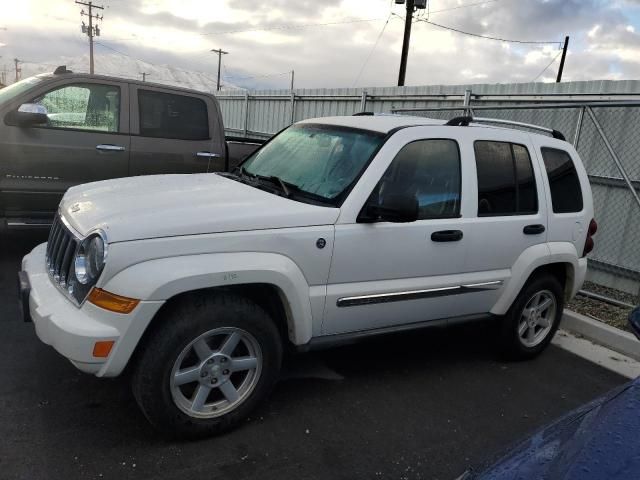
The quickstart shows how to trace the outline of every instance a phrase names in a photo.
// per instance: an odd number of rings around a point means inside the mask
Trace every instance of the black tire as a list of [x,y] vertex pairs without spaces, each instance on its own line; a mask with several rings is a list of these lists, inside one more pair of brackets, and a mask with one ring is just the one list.
[[[548,274],[540,274],[528,280],[509,310],[502,318],[500,336],[500,348],[505,357],[512,360],[524,360],[534,358],[545,350],[551,341],[560,323],[564,306],[564,296],[563,287],[555,276]],[[529,301],[538,293],[543,291],[551,293],[555,299],[556,305],[555,314],[551,324],[551,328],[540,342],[534,346],[526,346],[518,331],[524,309]]]
[[[183,438],[198,438],[220,434],[233,428],[246,418],[253,409],[269,395],[278,378],[282,357],[282,344],[278,330],[270,316],[255,303],[241,296],[228,292],[221,292],[214,295],[189,295],[168,306],[146,337],[136,357],[131,376],[132,390],[139,406],[152,425],[169,436]],[[181,353],[191,342],[203,334],[217,328],[236,328],[249,333],[259,344],[262,357],[260,373],[252,390],[234,409],[220,416],[209,418],[199,418],[189,415],[179,407],[173,397],[170,383],[174,366]]]

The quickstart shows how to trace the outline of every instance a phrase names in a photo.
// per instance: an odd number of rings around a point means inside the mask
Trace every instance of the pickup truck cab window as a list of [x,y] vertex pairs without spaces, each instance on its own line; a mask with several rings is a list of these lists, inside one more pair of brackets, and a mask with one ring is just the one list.
[[300,124],[286,129],[242,164],[242,171],[254,176],[266,178],[277,178],[301,192],[312,194],[331,203],[337,203],[344,194],[348,193],[349,188],[360,175],[384,140],[385,135],[377,132],[330,125]]
[[54,128],[76,129],[106,132],[119,132],[120,106],[120,90],[117,86],[90,83],[92,84],[76,84],[68,85],[52,90],[37,98],[32,102],[45,107],[48,121],[45,127]]
[[206,103],[202,100],[194,97],[147,90],[139,90],[138,94],[140,122],[140,136],[148,137],[187,140],[204,140],[210,137],[209,132],[208,115]]
[[373,193],[373,199],[380,202],[385,195],[393,195],[397,194],[415,196],[418,203],[418,219],[453,218],[458,217],[460,213],[461,182],[460,155],[457,141],[446,139],[429,139],[411,142],[401,149],[383,176]]

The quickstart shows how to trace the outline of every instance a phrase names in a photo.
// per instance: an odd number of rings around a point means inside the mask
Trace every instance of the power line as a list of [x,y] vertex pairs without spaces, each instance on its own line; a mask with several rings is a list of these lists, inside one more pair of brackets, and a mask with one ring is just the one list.
[[545,71],[555,62],[562,52],[562,50],[561,49],[546,67],[531,81],[534,82],[538,79],[538,78],[542,76]]
[[392,17],[392,14],[389,15],[373,46],[361,67],[359,72],[356,78],[353,83],[353,86],[355,86],[359,80],[361,76],[369,61],[377,47],[384,33],[389,22]]
[[[473,37],[509,43],[526,44],[534,44],[545,45],[554,44],[560,46],[564,43],[561,41],[529,41],[512,39],[508,39],[504,38],[478,34],[461,30],[453,27],[451,27],[436,23],[426,19],[417,19],[417,21],[424,22],[437,27]],[[394,14],[402,18],[400,15]]]
[[464,8],[483,5],[485,4],[494,3],[499,1],[501,0],[487,0],[485,1],[465,4],[454,7],[447,8],[438,10],[429,10],[427,15],[445,12]]

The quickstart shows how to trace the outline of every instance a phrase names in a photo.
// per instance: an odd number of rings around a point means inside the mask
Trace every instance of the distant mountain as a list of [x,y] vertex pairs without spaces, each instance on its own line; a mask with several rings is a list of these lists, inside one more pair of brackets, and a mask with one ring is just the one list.
[[[215,73],[209,74],[191,71],[167,65],[153,65],[130,58],[115,54],[105,54],[101,53],[95,57],[95,73],[134,79],[142,79],[142,72],[147,73],[147,81],[152,82],[183,87],[206,92],[216,92],[216,82]],[[45,72],[52,72],[56,65],[66,65],[68,69],[77,72],[88,72],[89,68],[88,54],[77,57],[62,57],[58,60],[44,64],[25,63],[21,64],[23,78]],[[243,90],[238,87],[227,82],[223,82],[223,90]]]

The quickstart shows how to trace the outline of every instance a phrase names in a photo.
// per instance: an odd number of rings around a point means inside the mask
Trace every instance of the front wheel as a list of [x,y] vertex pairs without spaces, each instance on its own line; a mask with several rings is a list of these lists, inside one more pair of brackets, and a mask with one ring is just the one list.
[[525,359],[532,358],[540,354],[550,343],[560,323],[564,306],[564,299],[562,286],[556,277],[546,274],[535,277],[526,284],[503,319],[501,337],[501,344],[503,352],[509,357],[515,359]]
[[271,318],[256,304],[242,297],[226,293],[212,298],[189,297],[166,312],[143,346],[132,376],[132,386],[135,397],[144,414],[155,427],[173,436],[186,437],[200,437],[224,432],[241,422],[257,404],[266,397],[277,380],[282,354],[282,348],[279,333]]

